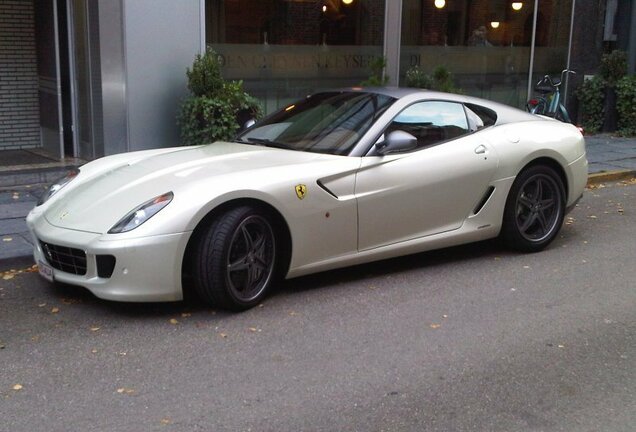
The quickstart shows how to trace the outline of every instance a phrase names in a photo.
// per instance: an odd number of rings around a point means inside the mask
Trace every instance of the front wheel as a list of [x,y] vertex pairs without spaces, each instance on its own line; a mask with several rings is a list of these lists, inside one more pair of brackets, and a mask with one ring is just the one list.
[[268,215],[259,209],[248,206],[242,206],[227,211],[216,218],[201,234],[196,252],[194,270],[195,286],[199,295],[210,304],[232,310],[244,310],[259,304],[267,293],[274,279],[277,257],[276,250],[277,246],[274,231]]
[[543,165],[537,165],[526,169],[518,175],[512,186],[507,199],[503,218],[502,237],[506,245],[514,249],[527,252],[537,252],[546,247],[556,236],[561,228],[565,211],[565,190],[561,178],[551,167]]

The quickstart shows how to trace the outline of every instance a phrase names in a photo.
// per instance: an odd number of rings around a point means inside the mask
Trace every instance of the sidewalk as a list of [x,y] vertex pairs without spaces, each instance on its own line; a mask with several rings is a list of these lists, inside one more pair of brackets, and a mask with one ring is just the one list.
[[[82,161],[72,159],[61,162],[52,161],[38,153],[29,151],[0,151],[0,271],[32,265],[32,241],[26,228],[25,217],[34,206],[49,183],[64,175],[69,168],[80,165]],[[590,182],[599,183],[628,177],[636,175],[636,138],[617,138],[609,135],[586,136],[587,156],[589,164]]]

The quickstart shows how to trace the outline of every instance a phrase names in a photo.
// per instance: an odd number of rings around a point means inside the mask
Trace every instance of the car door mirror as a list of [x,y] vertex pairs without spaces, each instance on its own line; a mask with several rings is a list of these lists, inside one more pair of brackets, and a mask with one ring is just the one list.
[[407,132],[400,130],[396,130],[389,133],[384,140],[379,142],[375,145],[377,153],[381,155],[385,155],[390,153],[394,153],[412,150],[416,148],[418,143],[417,138]]
[[242,126],[240,130],[241,131],[248,129],[256,123],[256,120],[253,118],[251,118],[245,122]]

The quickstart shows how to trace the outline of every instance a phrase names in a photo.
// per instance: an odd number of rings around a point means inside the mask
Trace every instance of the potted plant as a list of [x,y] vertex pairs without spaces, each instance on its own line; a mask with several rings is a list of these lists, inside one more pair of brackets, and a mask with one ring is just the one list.
[[259,101],[248,94],[243,90],[242,81],[227,81],[221,76],[219,57],[215,51],[209,48],[203,55],[198,54],[193,62],[192,69],[187,68],[188,88],[191,94],[182,104],[177,120],[181,130],[182,145],[196,145],[209,143],[220,140],[231,140],[236,133],[250,118],[257,119],[263,114]]

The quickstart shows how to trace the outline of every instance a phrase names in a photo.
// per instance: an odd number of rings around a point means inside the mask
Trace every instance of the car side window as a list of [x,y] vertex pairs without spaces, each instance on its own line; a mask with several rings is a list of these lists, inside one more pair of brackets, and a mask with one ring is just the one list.
[[472,130],[473,126],[475,131],[495,124],[497,119],[496,113],[492,110],[488,108],[473,104],[467,103],[465,105],[466,111]]
[[463,105],[459,103],[440,101],[426,101],[413,104],[405,109],[393,119],[385,132],[385,136],[389,133],[396,130],[401,130],[409,133],[417,138],[418,142],[417,148],[421,148],[429,146],[467,134],[470,132],[466,115]]

